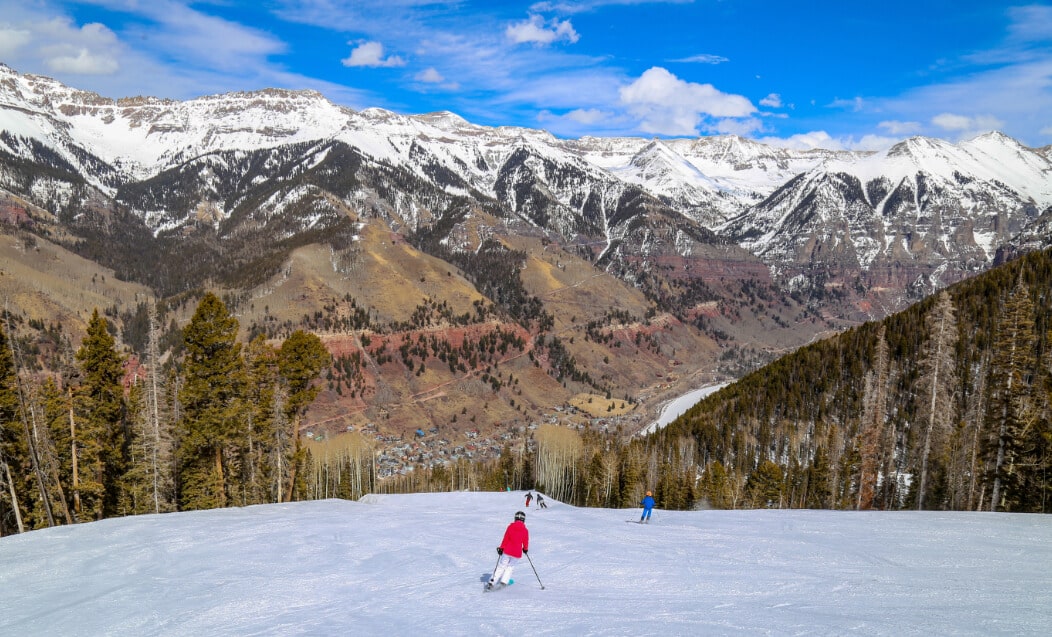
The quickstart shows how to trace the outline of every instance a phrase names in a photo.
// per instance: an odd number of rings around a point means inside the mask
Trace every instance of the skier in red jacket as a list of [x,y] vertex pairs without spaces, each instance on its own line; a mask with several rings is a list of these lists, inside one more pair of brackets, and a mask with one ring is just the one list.
[[515,514],[513,522],[508,525],[500,546],[496,549],[500,557],[493,574],[485,587],[486,591],[502,588],[509,584],[514,567],[523,554],[528,553],[529,539],[529,533],[525,523],[525,513],[520,511]]

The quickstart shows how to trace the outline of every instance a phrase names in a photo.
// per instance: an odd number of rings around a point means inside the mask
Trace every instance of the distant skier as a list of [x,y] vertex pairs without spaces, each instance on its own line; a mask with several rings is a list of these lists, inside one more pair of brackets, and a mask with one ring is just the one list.
[[500,557],[493,573],[485,587],[485,591],[496,590],[507,586],[511,580],[514,567],[523,554],[528,553],[529,533],[525,523],[525,513],[521,511],[515,513],[513,522],[508,525],[500,546],[496,549]]
[[641,502],[643,510],[639,523],[648,523],[654,506],[655,506],[655,501],[652,495],[651,491],[647,491],[645,497]]
[[533,497],[531,492],[528,492],[525,497],[525,504],[526,508],[528,508],[530,504]]
[[541,508],[547,508],[547,506],[545,502],[544,501],[543,497],[539,492],[536,497],[537,503],[540,509]]

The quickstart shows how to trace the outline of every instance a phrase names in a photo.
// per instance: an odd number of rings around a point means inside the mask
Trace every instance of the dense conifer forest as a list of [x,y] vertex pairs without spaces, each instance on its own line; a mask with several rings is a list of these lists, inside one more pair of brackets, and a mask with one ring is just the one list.
[[[677,449],[691,446],[693,466],[674,504],[689,507],[691,497],[719,506],[747,506],[979,510],[1045,512],[1050,510],[1052,359],[1052,251],[1031,254],[959,284],[882,321],[867,324],[799,350],[751,374],[700,403],[645,443],[662,450],[660,477],[683,470]],[[702,476],[691,495],[688,477],[698,470]]]

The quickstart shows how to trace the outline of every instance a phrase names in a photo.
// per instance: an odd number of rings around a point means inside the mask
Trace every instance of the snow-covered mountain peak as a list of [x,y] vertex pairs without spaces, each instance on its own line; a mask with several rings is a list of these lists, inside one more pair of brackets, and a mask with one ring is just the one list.
[[715,192],[720,190],[719,186],[695,166],[660,140],[654,139],[633,156],[626,168],[616,173],[637,183],[648,185],[661,194],[671,194],[684,185]]
[[920,174],[959,186],[976,181],[992,184],[996,182],[1003,184],[1042,206],[1052,205],[1052,162],[1001,132],[983,134],[970,140],[956,144],[939,139],[926,137],[912,137],[896,144],[884,151],[863,157],[838,157],[825,162],[814,170],[824,172],[841,172],[855,176],[863,183],[882,179],[894,183],[915,181]]
[[453,112],[447,111],[439,111],[435,112],[417,115],[413,118],[427,123],[438,128],[449,131],[453,131],[474,126],[467,121],[467,120]]

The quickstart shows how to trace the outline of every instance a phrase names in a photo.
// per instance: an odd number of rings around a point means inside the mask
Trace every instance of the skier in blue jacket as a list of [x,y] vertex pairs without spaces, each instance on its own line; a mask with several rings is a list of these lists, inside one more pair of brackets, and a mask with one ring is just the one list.
[[655,505],[655,501],[652,495],[651,491],[647,491],[645,497],[641,502],[643,507],[643,511],[641,516],[640,523],[648,523],[651,515],[652,510]]

